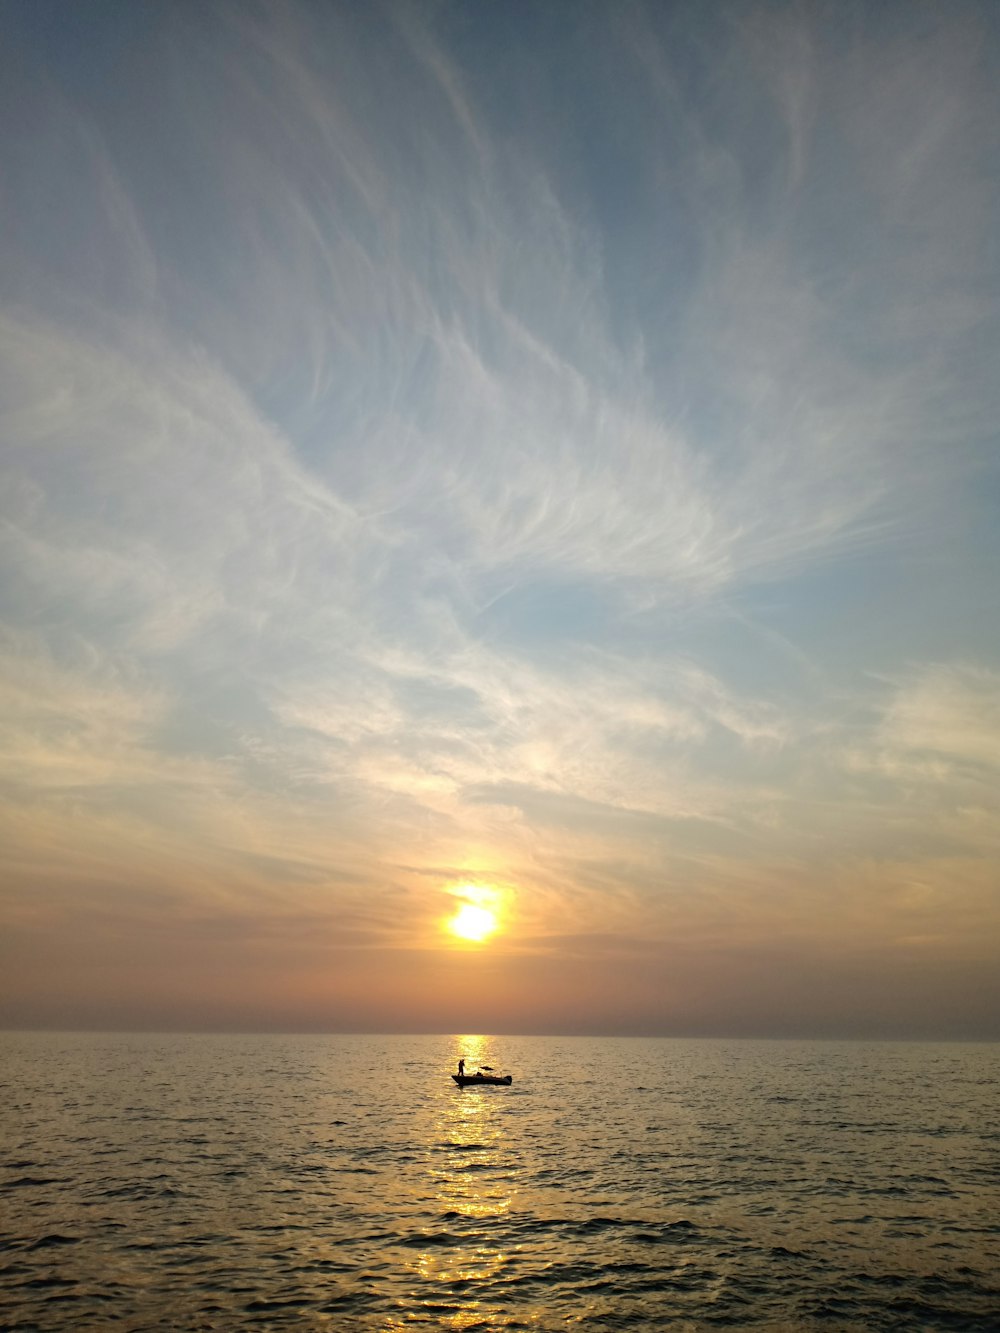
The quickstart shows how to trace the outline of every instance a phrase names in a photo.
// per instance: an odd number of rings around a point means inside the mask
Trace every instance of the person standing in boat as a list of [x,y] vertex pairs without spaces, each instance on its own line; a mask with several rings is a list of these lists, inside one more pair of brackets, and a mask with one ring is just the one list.
[[458,1062],[458,1076],[464,1076],[465,1064],[464,1058],[460,1058]]

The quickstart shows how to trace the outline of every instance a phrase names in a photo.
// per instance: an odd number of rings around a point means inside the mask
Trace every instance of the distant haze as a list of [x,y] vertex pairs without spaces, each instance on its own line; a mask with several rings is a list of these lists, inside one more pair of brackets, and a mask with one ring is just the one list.
[[[123,4],[6,0],[0,21],[0,1022],[7,1026],[501,1032],[1000,1037],[1000,31],[995,3],[449,3]],[[445,928],[462,903],[494,915],[497,933],[478,943]]]

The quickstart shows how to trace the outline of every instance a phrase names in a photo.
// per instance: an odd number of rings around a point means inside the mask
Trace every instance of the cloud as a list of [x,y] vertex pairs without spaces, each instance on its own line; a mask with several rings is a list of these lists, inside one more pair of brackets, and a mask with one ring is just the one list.
[[883,726],[883,735],[888,748],[915,756],[921,754],[937,757],[947,765],[996,770],[1000,764],[1000,675],[984,667],[961,663],[927,665],[903,682],[889,708]]
[[143,933],[161,917],[183,931],[261,933],[288,959],[296,921],[360,950],[430,947],[449,869],[509,888],[512,947],[621,954],[640,938],[716,952],[799,941],[865,956],[867,947],[964,949],[994,925],[987,866],[995,851],[998,660],[988,629],[994,422],[996,53],[975,5],[925,25],[901,7],[853,21],[814,7],[578,9],[553,19],[541,12],[522,30],[503,15],[289,5],[166,12],[121,31],[121,63],[98,74],[25,20],[9,55],[20,128],[0,145],[9,191],[1,256],[11,276],[0,311],[3,487],[0,684],[6,826],[19,875],[9,911],[45,900],[49,929],[73,931],[78,909]]

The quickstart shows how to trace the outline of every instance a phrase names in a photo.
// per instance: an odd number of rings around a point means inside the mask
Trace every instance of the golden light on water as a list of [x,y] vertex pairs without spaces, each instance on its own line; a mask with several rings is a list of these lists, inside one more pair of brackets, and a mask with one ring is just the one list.
[[[387,1319],[383,1333],[404,1333],[421,1314],[433,1321],[433,1327],[458,1333],[474,1328],[495,1327],[489,1292],[510,1277],[517,1259],[510,1246],[493,1241],[498,1223],[514,1208],[515,1198],[508,1156],[514,1150],[505,1131],[508,1103],[499,1096],[466,1094],[442,1084],[443,1095],[422,1103],[422,1112],[414,1114],[409,1131],[414,1145],[420,1147],[425,1165],[418,1186],[422,1204],[434,1199],[438,1215],[451,1218],[449,1243],[443,1247],[436,1232],[429,1228],[426,1248],[409,1248],[401,1260],[410,1277],[411,1316]],[[464,1034],[453,1037],[451,1068],[463,1057],[470,1068],[487,1063],[499,1064],[501,1054],[483,1034]],[[540,1312],[523,1295],[518,1310],[520,1326],[536,1325]]]

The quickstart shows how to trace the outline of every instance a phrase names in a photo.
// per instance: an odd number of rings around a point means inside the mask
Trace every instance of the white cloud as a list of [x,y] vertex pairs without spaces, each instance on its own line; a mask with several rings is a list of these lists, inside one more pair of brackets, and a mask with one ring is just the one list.
[[[183,872],[200,893],[266,898],[279,882],[307,912],[411,890],[430,919],[430,868],[485,867],[533,886],[532,928],[640,934],[642,914],[689,940],[776,932],[888,937],[930,939],[947,912],[946,874],[961,878],[964,931],[990,916],[979,862],[993,850],[1000,680],[982,628],[948,621],[947,587],[961,585],[970,605],[992,605],[946,540],[974,523],[982,551],[996,538],[969,502],[970,479],[993,472],[986,446],[998,407],[988,331],[996,89],[980,70],[976,27],[942,22],[921,42],[886,22],[832,44],[823,13],[762,8],[673,16],[669,42],[655,5],[611,20],[595,10],[557,65],[511,41],[512,81],[453,43],[447,12],[288,6],[252,14],[242,6],[167,17],[143,64],[127,117],[109,118],[100,98],[34,89],[37,129],[11,197],[16,298],[0,308],[4,562],[0,704],[24,868],[35,837],[86,868],[128,880],[145,856],[153,883]],[[863,577],[898,572],[891,596],[926,607],[927,633],[891,621]],[[718,57],[702,75],[681,54],[708,21]],[[941,664],[933,627],[948,624],[953,665]]]
[[1000,769],[1000,674],[984,667],[965,663],[943,663],[924,667],[902,682],[886,713],[881,736],[890,751],[902,752],[912,759],[925,758],[942,766],[935,770],[943,776],[968,765],[994,771]]

